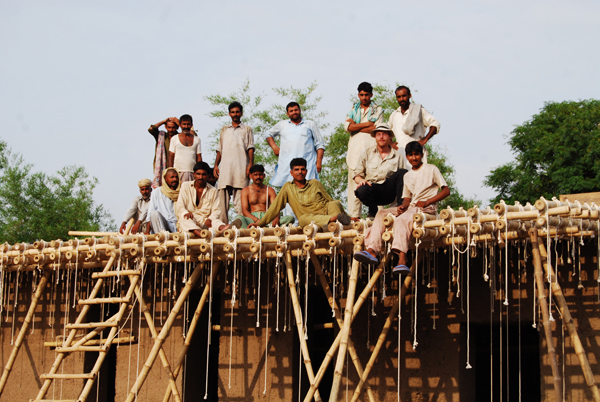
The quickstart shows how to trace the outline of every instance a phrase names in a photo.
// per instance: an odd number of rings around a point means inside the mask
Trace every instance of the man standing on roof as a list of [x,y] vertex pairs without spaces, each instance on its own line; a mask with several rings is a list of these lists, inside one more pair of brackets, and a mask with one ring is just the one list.
[[[135,234],[139,231],[143,232],[145,228],[145,221],[152,190],[151,185],[151,181],[148,179],[143,179],[138,182],[140,196],[135,197],[130,207],[127,211],[124,220],[121,225],[119,232],[123,234],[128,221],[133,218],[135,221],[131,229],[130,233]],[[142,227],[140,231],[140,226]]]
[[359,102],[355,103],[349,112],[344,123],[345,129],[350,135],[346,160],[348,168],[348,179],[347,192],[348,214],[353,218],[360,218],[362,205],[360,200],[356,197],[355,192],[357,185],[354,179],[357,165],[359,157],[362,151],[370,147],[375,146],[376,142],[371,134],[377,125],[380,125],[383,121],[383,117],[382,108],[371,101],[373,94],[373,88],[371,84],[367,82],[362,82],[358,87],[358,94]]
[[[281,187],[287,182],[293,179],[287,168],[293,158],[302,158],[306,160],[307,164],[306,169],[307,169],[306,180],[318,179],[318,174],[321,170],[322,166],[322,162],[325,146],[322,136],[317,126],[313,121],[303,119],[301,113],[300,105],[296,102],[290,102],[286,107],[286,113],[290,119],[281,121],[266,132],[266,140],[273,150],[274,154],[278,157],[278,163],[275,169],[275,173],[268,184]],[[277,146],[274,138],[280,136],[280,146]]]
[[[402,85],[397,88],[395,92],[399,107],[390,116],[388,126],[393,130],[401,152],[404,152],[406,144],[412,141],[418,141],[423,146],[436,134],[440,132],[440,124],[422,105],[409,102],[412,97],[410,90],[407,86]],[[423,162],[427,163],[426,152],[424,155]],[[428,130],[426,133],[426,126]]]
[[218,190],[221,213],[221,219],[224,223],[228,223],[228,214],[231,196],[233,196],[235,210],[238,215],[243,215],[241,197],[242,189],[247,186],[249,173],[254,161],[254,137],[251,127],[241,122],[241,118],[243,114],[243,106],[238,102],[233,102],[228,106],[229,114],[232,120],[230,125],[225,126],[221,129],[213,173],[218,180]]
[[179,121],[182,131],[171,139],[169,150],[169,167],[174,167],[178,170],[181,183],[194,180],[193,168],[196,163],[202,161],[200,140],[196,134],[192,131],[193,121],[190,115],[185,114],[180,117]]
[[[154,138],[156,142],[155,151],[155,156],[153,165],[154,177],[152,181],[152,188],[155,189],[162,185],[162,176],[163,170],[167,168],[168,164],[168,155],[171,138],[178,134],[177,131],[179,127],[179,122],[177,118],[173,117],[169,117],[154,125],[151,125],[148,131]],[[164,124],[167,132],[158,129]]]

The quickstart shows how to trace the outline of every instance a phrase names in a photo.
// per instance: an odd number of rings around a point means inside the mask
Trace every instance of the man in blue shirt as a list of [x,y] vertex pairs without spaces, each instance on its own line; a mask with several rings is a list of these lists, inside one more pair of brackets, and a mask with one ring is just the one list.
[[[290,102],[286,107],[286,112],[290,120],[285,120],[281,121],[267,131],[266,139],[276,156],[278,156],[278,163],[275,169],[275,173],[269,184],[273,186],[281,187],[287,182],[293,180],[287,167],[292,159],[297,158],[304,158],[307,162],[307,171],[306,180],[317,179],[322,167],[322,162],[325,146],[322,136],[316,124],[312,121],[303,119],[301,115],[301,110],[298,102]],[[274,137],[280,136],[280,148],[275,142]]]

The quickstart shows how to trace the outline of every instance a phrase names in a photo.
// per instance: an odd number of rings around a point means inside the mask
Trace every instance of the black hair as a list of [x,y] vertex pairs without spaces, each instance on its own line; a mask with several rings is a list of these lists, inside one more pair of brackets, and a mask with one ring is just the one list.
[[410,88],[404,85],[401,85],[396,88],[395,93],[396,93],[400,90],[402,89],[406,89],[409,96],[411,95],[411,93]]
[[231,110],[235,108],[239,108],[241,113],[243,113],[243,108],[242,104],[236,101],[235,101],[228,105],[228,111],[231,112]]
[[423,155],[423,147],[420,142],[416,141],[411,141],[405,146],[405,150],[406,156],[407,154],[415,152],[420,154]]
[[302,166],[306,168],[307,166],[307,161],[303,158],[295,158],[290,161],[290,169],[292,170],[297,166]]
[[286,113],[291,107],[295,107],[294,106],[299,108],[300,109],[301,109],[299,104],[297,102],[293,101],[289,103],[288,103],[286,107]]
[[179,120],[180,121],[180,125],[183,121],[191,121],[189,122],[193,124],[193,120],[191,115],[187,114],[185,114],[181,116]]
[[195,172],[198,170],[204,170],[209,175],[212,170],[209,165],[205,162],[204,161],[200,161],[195,164],[193,168],[193,172]]
[[250,168],[249,173],[252,174],[256,172],[263,173],[264,175],[265,170],[263,165],[259,164],[255,164]]
[[373,94],[373,88],[371,84],[367,82],[362,82],[358,87],[358,92],[364,91],[365,92]]

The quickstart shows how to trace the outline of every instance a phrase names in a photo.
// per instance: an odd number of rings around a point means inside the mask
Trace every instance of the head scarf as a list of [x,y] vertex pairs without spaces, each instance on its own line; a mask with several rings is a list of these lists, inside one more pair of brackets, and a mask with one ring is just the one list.
[[138,182],[138,188],[147,187],[151,186],[151,181],[148,179],[143,179]]
[[176,168],[170,167],[163,171],[162,177],[163,181],[162,182],[161,191],[163,194],[174,202],[176,202],[178,198],[180,189],[180,186],[181,182],[180,182],[175,190],[173,190],[167,185],[166,180],[166,175],[170,170],[174,171],[179,177],[179,173]]

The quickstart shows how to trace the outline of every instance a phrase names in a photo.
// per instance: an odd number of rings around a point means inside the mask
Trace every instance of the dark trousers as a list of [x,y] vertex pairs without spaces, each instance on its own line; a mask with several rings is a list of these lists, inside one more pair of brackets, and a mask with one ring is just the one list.
[[378,206],[391,204],[395,199],[401,204],[403,188],[403,176],[408,171],[404,169],[400,169],[380,184],[372,183],[370,186],[365,184],[355,190],[355,194],[360,201],[369,208],[368,216],[374,217],[378,210]]

